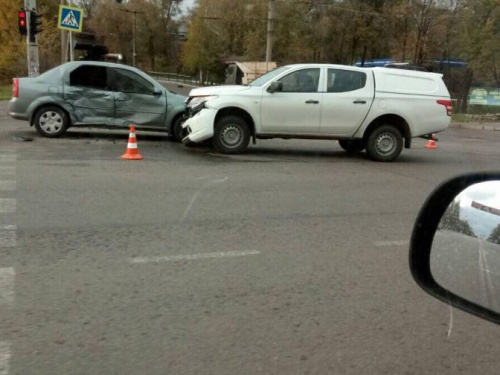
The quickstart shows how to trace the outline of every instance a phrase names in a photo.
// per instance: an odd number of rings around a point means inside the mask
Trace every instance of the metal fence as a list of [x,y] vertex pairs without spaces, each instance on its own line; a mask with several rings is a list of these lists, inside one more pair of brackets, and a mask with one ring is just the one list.
[[174,73],[162,72],[155,72],[151,71],[146,73],[159,81],[163,80],[166,81],[182,83],[191,85],[196,86],[212,86],[217,85],[220,83],[209,81],[201,82],[198,78],[186,75]]

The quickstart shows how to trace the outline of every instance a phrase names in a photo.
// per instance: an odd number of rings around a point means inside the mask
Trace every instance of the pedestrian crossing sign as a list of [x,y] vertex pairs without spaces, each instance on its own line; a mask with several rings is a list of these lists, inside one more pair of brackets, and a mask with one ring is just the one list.
[[59,9],[58,24],[58,28],[71,31],[80,32],[82,31],[83,19],[83,9],[63,5],[59,5]]

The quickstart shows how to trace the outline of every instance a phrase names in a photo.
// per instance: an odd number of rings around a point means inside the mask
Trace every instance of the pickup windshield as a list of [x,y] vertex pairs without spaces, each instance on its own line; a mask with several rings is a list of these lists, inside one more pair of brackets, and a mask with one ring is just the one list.
[[254,80],[250,83],[249,82],[249,86],[258,87],[262,86],[263,85],[278,75],[285,71],[290,69],[290,67],[283,66],[270,71]]

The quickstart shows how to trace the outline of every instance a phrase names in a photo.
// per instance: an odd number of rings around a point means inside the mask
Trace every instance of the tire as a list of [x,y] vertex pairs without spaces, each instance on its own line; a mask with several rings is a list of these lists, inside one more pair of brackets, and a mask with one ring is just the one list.
[[369,135],[366,144],[366,149],[369,156],[373,161],[388,162],[395,160],[400,154],[402,150],[404,140],[399,130],[395,127],[391,125],[384,125],[374,129]]
[[248,125],[241,117],[235,116],[227,116],[222,118],[217,122],[212,142],[215,149],[224,154],[236,154],[245,152],[248,146],[250,139],[250,131]]
[[48,106],[44,107],[37,111],[34,122],[35,127],[38,133],[42,136],[50,138],[54,138],[59,137],[66,132],[69,126],[70,122],[68,116],[66,112],[60,108],[56,106]]
[[173,122],[171,128],[171,138],[175,141],[180,143],[185,136],[186,132],[182,127],[183,122],[184,123],[185,119],[183,115],[179,115],[181,116],[176,117]]
[[340,146],[347,152],[351,154],[355,154],[359,153],[364,150],[365,146],[363,140],[344,140],[344,139],[338,141]]

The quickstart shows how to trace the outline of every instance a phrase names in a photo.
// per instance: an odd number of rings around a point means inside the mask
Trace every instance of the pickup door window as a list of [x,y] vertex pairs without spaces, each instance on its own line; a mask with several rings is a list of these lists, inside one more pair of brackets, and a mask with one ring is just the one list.
[[113,68],[114,77],[113,78],[115,105],[115,113],[116,121],[118,125],[133,123],[137,125],[144,125],[158,127],[164,127],[167,106],[165,90],[160,94],[154,95],[155,85],[131,70],[117,68]]
[[74,109],[78,122],[93,124],[109,124],[113,121],[114,113],[114,101],[113,94],[109,87],[109,72],[107,68],[102,66],[88,65],[83,65],[71,71],[65,81],[64,94],[65,99]]
[[298,134],[318,134],[320,127],[321,103],[322,94],[318,92],[320,77],[320,68],[310,68],[308,69],[302,69],[292,72],[278,80],[284,85],[282,91],[271,93],[264,90],[261,105],[261,124],[263,133]]
[[327,69],[327,92],[323,94],[323,101],[321,109],[321,134],[351,136],[361,124],[367,114],[373,99],[373,88],[371,83],[367,85],[367,74],[363,72],[338,69]]

